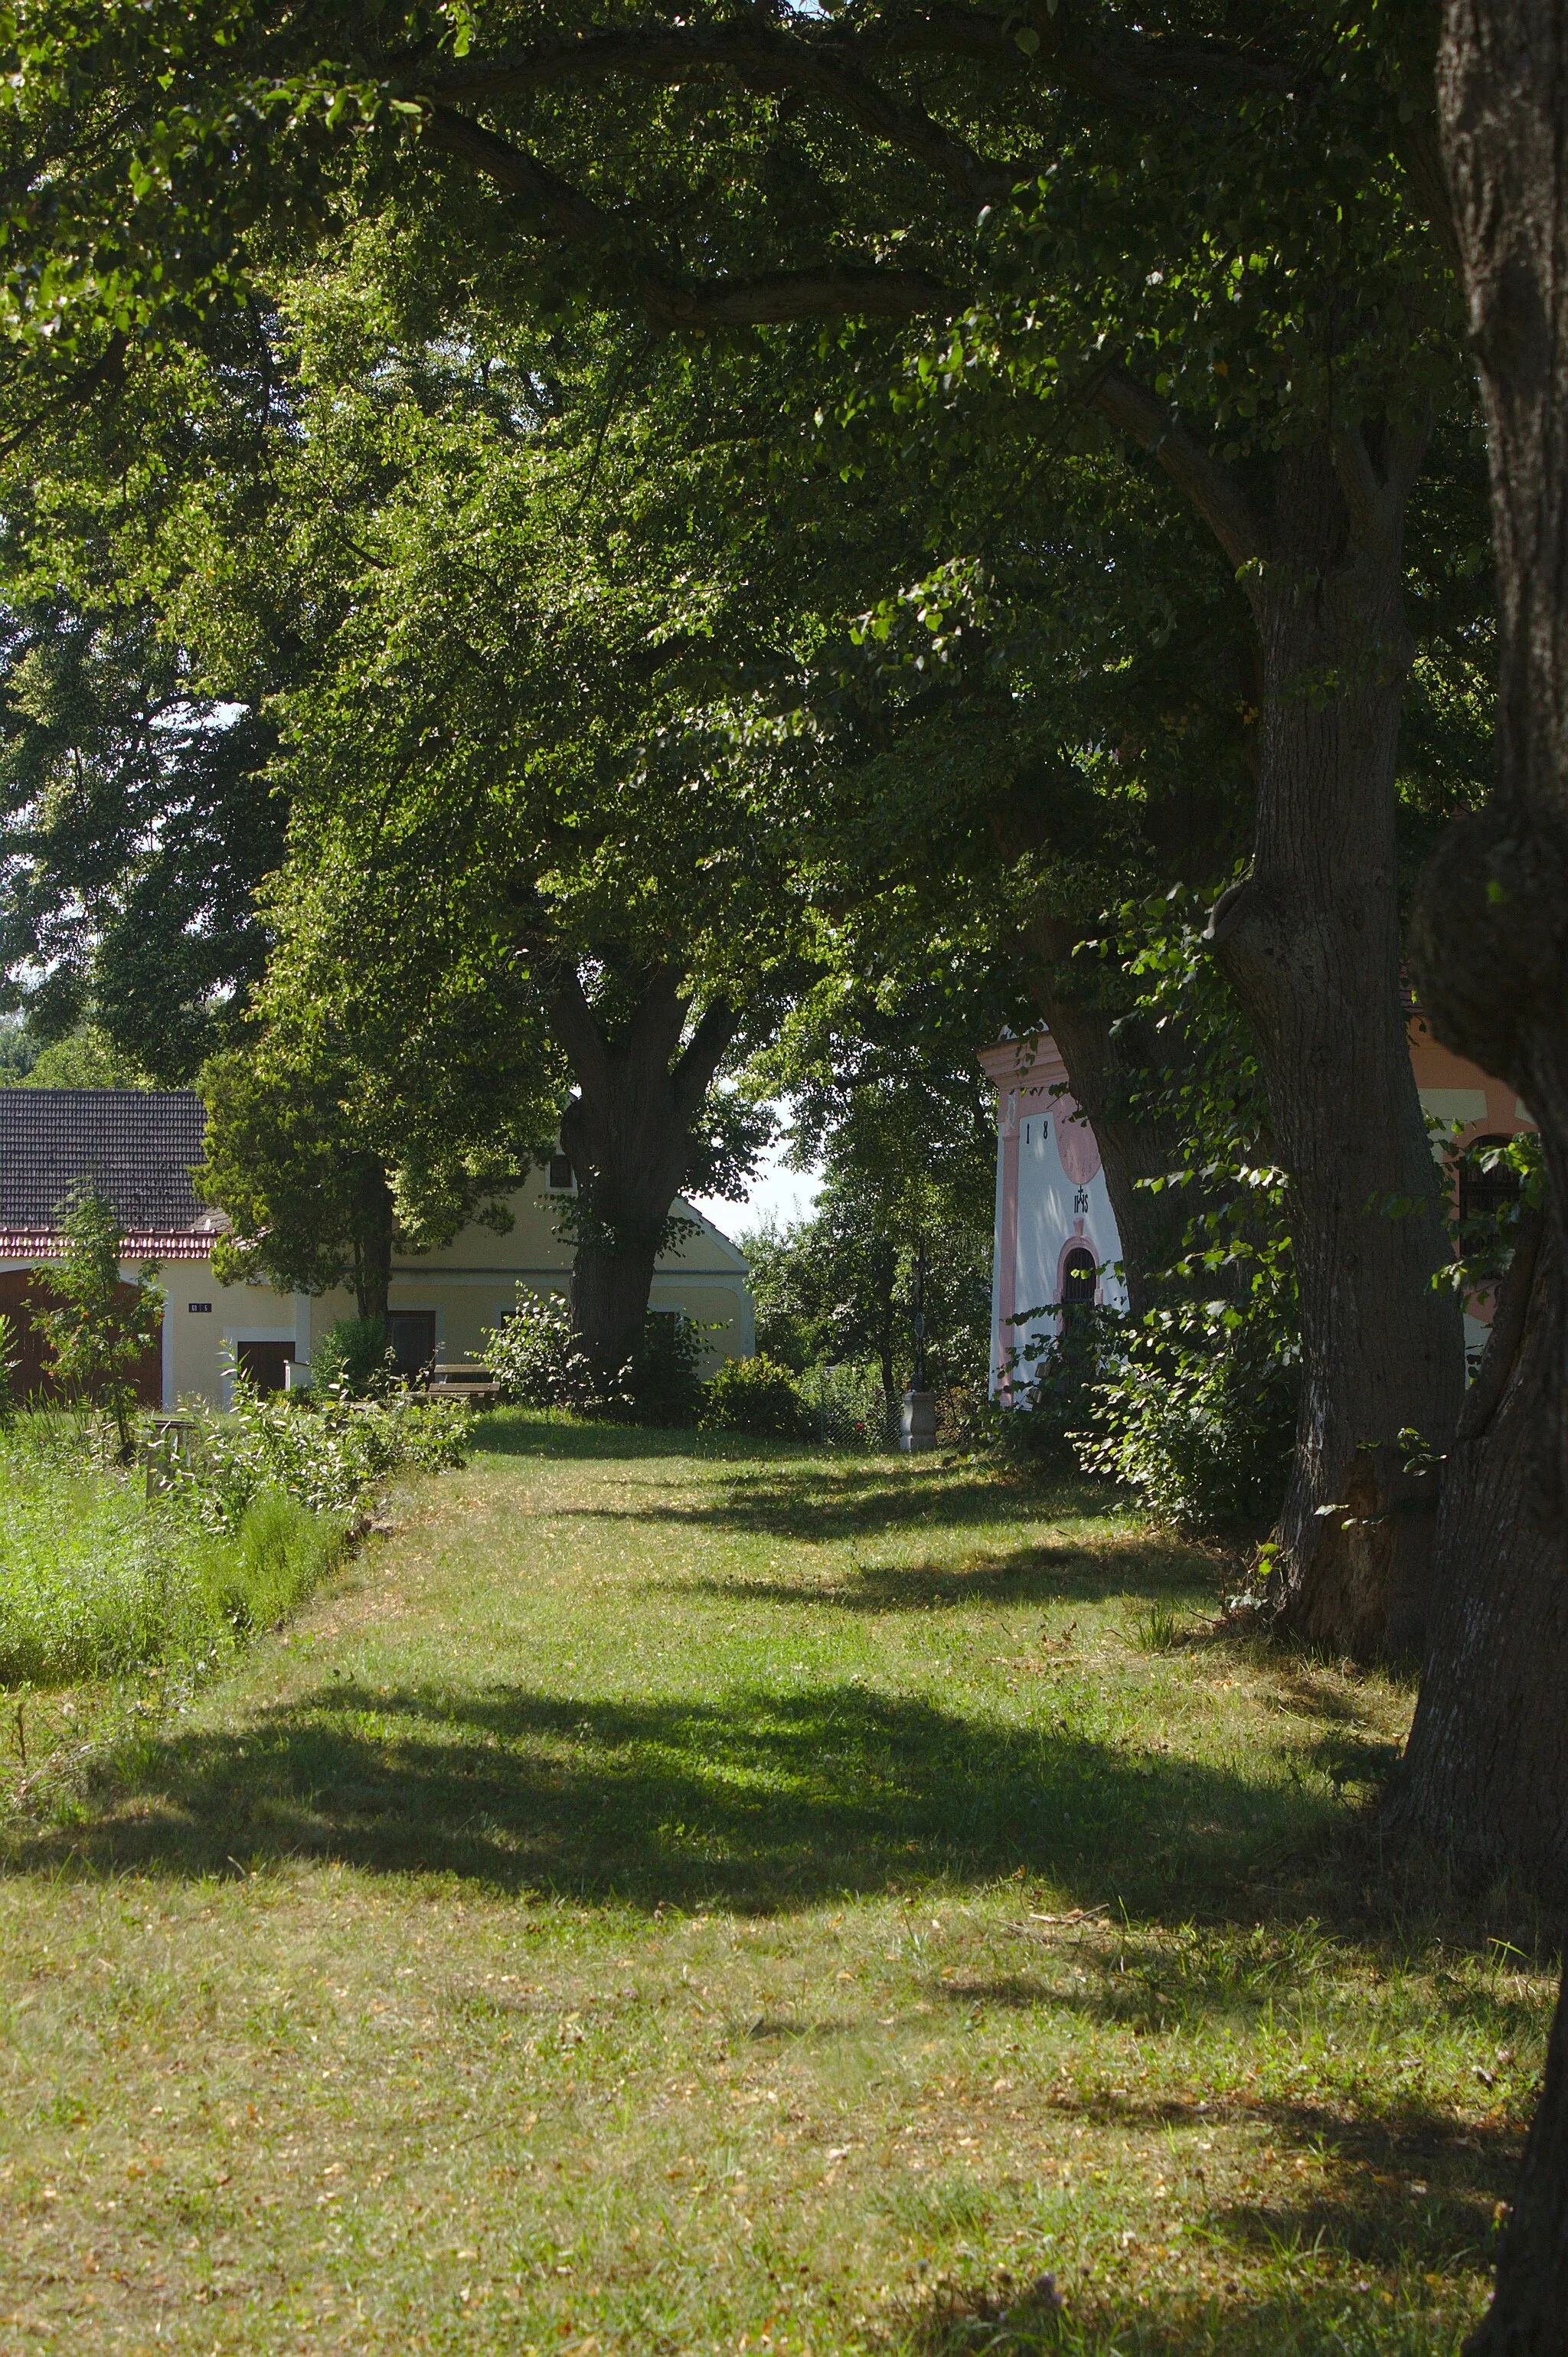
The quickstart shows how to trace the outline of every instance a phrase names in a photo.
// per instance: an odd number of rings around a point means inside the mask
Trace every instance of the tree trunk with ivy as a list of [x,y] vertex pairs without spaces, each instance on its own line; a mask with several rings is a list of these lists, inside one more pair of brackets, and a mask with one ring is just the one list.
[[[1499,612],[1498,782],[1485,810],[1449,829],[1423,878],[1412,927],[1412,964],[1435,1036],[1516,1087],[1541,1125],[1559,1263],[1568,1259],[1568,29],[1560,0],[1446,0],[1438,81],[1440,113],[1468,317],[1487,421]],[[1549,2046],[1544,2083],[1499,2256],[1493,2305],[1468,2346],[1487,2357],[1563,2357],[1568,2351],[1568,1995],[1561,1995]],[[1568,1442],[1561,1312],[1541,1305],[1542,1380],[1533,1392],[1532,1496],[1557,1500],[1537,1555],[1526,1620],[1551,1632],[1568,1574],[1563,1501]],[[1518,1834],[1531,1849],[1549,1845],[1560,1796],[1542,1790],[1561,1739],[1561,1685],[1517,1741],[1540,1754],[1521,1796],[1548,1817]],[[1517,1573],[1516,1523],[1525,1501],[1515,1489],[1492,1548]]]
[[560,976],[549,1005],[553,1028],[572,1068],[577,1089],[562,1120],[561,1142],[572,1163],[578,1193],[569,1216],[576,1243],[569,1307],[575,1333],[600,1385],[615,1386],[641,1341],[654,1266],[668,1240],[672,1209],[694,1151],[693,1127],[718,1068],[738,1028],[738,1017],[725,1001],[710,1006],[685,1040],[691,1000],[675,969],[658,966],[646,974],[630,1016],[611,1033],[589,1001],[575,969]]
[[1425,440],[1369,420],[1282,453],[1270,468],[1268,506],[1150,393],[1110,371],[1092,396],[1101,413],[1151,450],[1236,565],[1258,629],[1262,700],[1252,872],[1217,903],[1209,931],[1215,952],[1249,1021],[1268,1094],[1274,1147],[1290,1180],[1289,1218],[1300,1299],[1303,1376],[1296,1443],[1270,1592],[1283,1624],[1308,1640],[1367,1661],[1418,1645],[1429,1593],[1434,1488],[1430,1474],[1408,1471],[1410,1430],[1428,1460],[1446,1451],[1463,1390],[1462,1326],[1456,1303],[1432,1286],[1448,1249],[1410,1059],[1401,996],[1394,795],[1400,707],[1412,644],[1402,608],[1404,519]]
[[1553,1903],[1568,1897],[1568,1585],[1560,1576],[1563,1495],[1560,1458],[1552,1439],[1560,1423],[1564,1328],[1562,1254],[1554,1228],[1544,1212],[1525,1213],[1481,1364],[1466,1396],[1443,1480],[1434,1570],[1434,1606],[1418,1703],[1403,1762],[1384,1818],[1389,1835],[1430,1843],[1477,1880],[1516,1873]]

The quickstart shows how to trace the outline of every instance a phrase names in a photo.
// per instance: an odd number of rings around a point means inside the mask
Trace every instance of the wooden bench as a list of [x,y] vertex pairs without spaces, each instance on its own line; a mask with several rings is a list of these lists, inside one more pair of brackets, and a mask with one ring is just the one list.
[[501,1391],[492,1371],[482,1366],[460,1363],[446,1364],[437,1363],[432,1369],[424,1394],[428,1399],[459,1399],[471,1406],[487,1407],[498,1404]]

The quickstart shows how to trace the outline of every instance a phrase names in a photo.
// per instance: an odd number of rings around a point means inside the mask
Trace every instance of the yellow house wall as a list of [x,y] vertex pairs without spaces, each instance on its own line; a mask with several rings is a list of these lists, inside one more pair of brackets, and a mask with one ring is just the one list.
[[[565,1294],[573,1249],[553,1235],[554,1211],[537,1184],[511,1198],[514,1225],[506,1234],[470,1225],[443,1250],[394,1263],[388,1304],[393,1309],[435,1311],[437,1354],[446,1359],[483,1358],[485,1332],[512,1310],[520,1285],[534,1292]],[[162,1391],[166,1406],[189,1397],[222,1405],[226,1348],[247,1339],[291,1341],[295,1360],[306,1363],[316,1342],[338,1320],[355,1315],[352,1297],[341,1287],[320,1297],[278,1293],[263,1286],[219,1285],[208,1261],[167,1264],[158,1273],[166,1297]],[[698,1236],[659,1260],[650,1294],[651,1309],[681,1309],[710,1331],[704,1335],[703,1371],[755,1350],[754,1319],[743,1256],[728,1240],[705,1223]]]
[[232,1345],[242,1340],[283,1340],[294,1342],[295,1356],[304,1356],[310,1305],[308,1296],[283,1294],[257,1286],[222,1286],[213,1275],[210,1263],[177,1263],[163,1265],[157,1278],[165,1295],[163,1396],[166,1407],[183,1399],[199,1397],[215,1405],[222,1405],[226,1358]]

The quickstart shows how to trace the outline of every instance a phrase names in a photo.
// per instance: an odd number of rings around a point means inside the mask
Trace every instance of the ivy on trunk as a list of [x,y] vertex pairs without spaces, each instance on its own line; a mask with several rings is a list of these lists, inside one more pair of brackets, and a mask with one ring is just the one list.
[[1525,1213],[1480,1368],[1464,1405],[1443,1481],[1434,1561],[1435,1609],[1417,1707],[1397,1787],[1385,1817],[1387,1831],[1444,1849],[1478,1879],[1513,1871],[1556,1902],[1568,1896],[1568,1584],[1561,1578],[1562,1467],[1552,1439],[1562,1415],[1563,1316],[1562,1254],[1555,1231],[1541,1212]]
[[[1558,0],[1447,0],[1439,67],[1440,113],[1472,340],[1487,419],[1499,612],[1498,782],[1484,812],[1449,830],[1424,876],[1412,930],[1412,967],[1436,1037],[1512,1082],[1540,1122],[1558,1254],[1568,1245],[1568,24]],[[1559,1997],[1541,2095],[1499,2258],[1493,2306],[1469,2346],[1492,2357],[1560,2357],[1568,2348],[1568,1992]],[[1560,1303],[1545,1300],[1538,1345],[1549,1372],[1537,1395],[1537,1463],[1560,1497],[1568,1444]],[[1568,1567],[1559,1507],[1520,1604],[1531,1621],[1556,1612]],[[1541,1486],[1517,1483],[1507,1497],[1491,1558],[1517,1575],[1521,1564],[1520,1526]],[[1559,1740],[1560,1689],[1545,1718],[1519,1738],[1546,1756]],[[1446,1658],[1428,1668],[1436,1693],[1454,1673]],[[1532,1774],[1526,1798],[1539,1810],[1542,1780]],[[1507,1677],[1512,1650],[1483,1674]],[[1538,1823],[1523,1837],[1538,1844],[1550,1829]]]

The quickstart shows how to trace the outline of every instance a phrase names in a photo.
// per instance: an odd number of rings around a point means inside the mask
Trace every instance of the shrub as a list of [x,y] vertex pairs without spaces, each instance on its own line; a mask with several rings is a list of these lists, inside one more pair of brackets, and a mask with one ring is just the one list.
[[626,1371],[624,1386],[633,1416],[639,1422],[658,1426],[689,1425],[696,1421],[704,1388],[698,1372],[703,1349],[702,1330],[694,1321],[680,1312],[649,1312],[645,1318],[642,1339]]
[[126,1286],[119,1275],[124,1237],[113,1209],[101,1194],[89,1190],[71,1201],[62,1222],[63,1254],[59,1265],[37,1267],[34,1278],[56,1306],[36,1311],[36,1322],[51,1348],[53,1374],[63,1389],[104,1408],[114,1419],[122,1458],[128,1460],[134,1449],[133,1426],[141,1363],[161,1337],[164,1306],[151,1264],[141,1269],[141,1282]]
[[811,1412],[815,1437],[829,1445],[874,1453],[896,1448],[898,1437],[899,1399],[885,1388],[879,1368],[872,1361],[818,1364],[800,1378],[800,1388]]
[[703,1350],[702,1329],[682,1313],[647,1313],[639,1343],[614,1383],[600,1384],[575,1335],[564,1302],[555,1296],[536,1296],[519,1287],[518,1307],[499,1327],[486,1333],[487,1355],[506,1401],[527,1405],[569,1407],[587,1416],[624,1417],[656,1425],[678,1425],[694,1420],[703,1389],[697,1372]]
[[1298,1368],[1289,1331],[1262,1318],[1242,1319],[1224,1304],[1213,1303],[1149,1322],[1133,1335],[1116,1368],[1093,1388],[1089,1429],[1078,1438],[1079,1460],[1087,1470],[1109,1474],[1131,1487],[1156,1519],[1185,1534],[1237,1539],[1261,1536],[1277,1516],[1288,1473],[1295,1426]]
[[727,1360],[703,1387],[698,1422],[703,1430],[739,1432],[758,1437],[802,1439],[815,1436],[816,1418],[789,1371],[763,1356]]
[[356,1399],[380,1396],[389,1390],[395,1380],[383,1320],[372,1318],[337,1320],[314,1346],[311,1356],[311,1386],[318,1394],[338,1390]]
[[377,1401],[355,1401],[340,1391],[318,1394],[259,1394],[239,1372],[234,1373],[230,1411],[199,1421],[188,1456],[168,1460],[172,1493],[209,1529],[237,1532],[253,1499],[271,1491],[318,1512],[349,1513],[378,1483],[401,1471],[440,1471],[466,1461],[471,1427],[470,1413],[460,1402],[423,1401],[400,1389]]
[[1070,1469],[1080,1460],[1075,1438],[1093,1419],[1095,1389],[1117,1351],[1124,1321],[1119,1312],[1099,1305],[1077,1305],[1049,1335],[1010,1352],[1011,1405],[996,1404],[990,1419],[990,1431],[1004,1456],[1049,1470]]
[[574,1334],[565,1304],[558,1296],[539,1296],[519,1286],[516,1308],[499,1326],[485,1333],[486,1354],[504,1401],[524,1405],[587,1407],[595,1394],[591,1368]]

